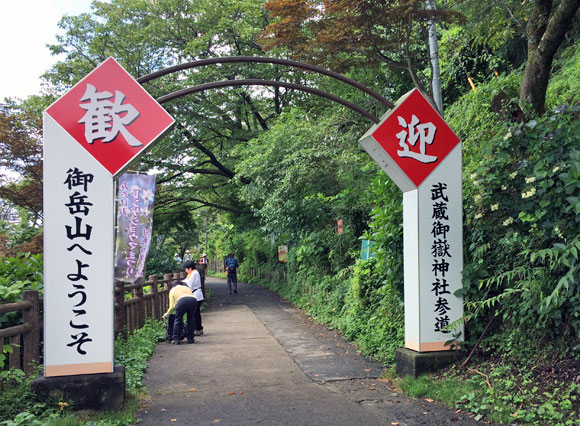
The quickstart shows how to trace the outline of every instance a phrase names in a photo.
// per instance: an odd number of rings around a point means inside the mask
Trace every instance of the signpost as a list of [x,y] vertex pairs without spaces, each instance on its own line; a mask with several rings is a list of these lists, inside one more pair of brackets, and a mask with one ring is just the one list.
[[[453,294],[462,287],[461,277],[463,266],[462,218],[461,142],[427,100],[416,89],[403,96],[389,112],[358,141],[403,192],[405,335],[405,347],[418,353],[450,350],[447,341],[463,341],[463,324],[460,320],[463,315],[463,299]],[[455,321],[454,327],[448,327]]]
[[157,139],[170,130],[175,120],[112,58],[108,58],[45,111],[44,117],[44,377],[51,377],[113,372],[114,314],[113,255],[115,210],[114,197],[114,179],[121,173]]

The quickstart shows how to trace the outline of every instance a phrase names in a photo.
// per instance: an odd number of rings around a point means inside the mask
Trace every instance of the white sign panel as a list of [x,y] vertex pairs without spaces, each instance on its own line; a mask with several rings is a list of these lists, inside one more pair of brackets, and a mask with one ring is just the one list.
[[[462,287],[463,253],[462,230],[461,145],[459,143],[445,159],[423,182],[417,190],[405,192],[403,198],[404,254],[405,344],[407,348],[422,352],[448,350],[445,342],[453,339],[455,335],[459,335],[458,341],[463,341],[463,324],[461,320],[463,313],[463,298],[454,296],[454,292]],[[455,328],[449,328],[450,324],[457,321]]]
[[44,206],[44,329],[45,377],[54,376],[113,372],[113,305],[113,241],[114,211],[113,180],[109,172],[97,161],[53,119],[45,112],[44,119],[44,198],[51,201]]

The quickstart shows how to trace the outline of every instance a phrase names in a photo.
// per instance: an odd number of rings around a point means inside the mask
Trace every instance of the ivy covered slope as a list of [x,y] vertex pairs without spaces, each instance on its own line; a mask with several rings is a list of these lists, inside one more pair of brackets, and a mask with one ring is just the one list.
[[[481,318],[467,329],[476,336],[489,319],[495,316],[495,332],[514,330],[534,342],[539,339],[560,340],[568,352],[573,351],[580,328],[579,270],[578,257],[580,250],[580,98],[578,91],[580,84],[580,47],[568,48],[559,62],[560,71],[555,74],[547,94],[549,110],[546,114],[516,121],[506,120],[506,114],[512,108],[518,74],[494,80],[480,90],[462,98],[448,110],[448,120],[465,142],[464,192],[466,249],[463,293],[470,316]],[[506,100],[498,113],[490,112],[490,106],[499,97]],[[471,114],[488,119],[479,121],[471,120]]]
[[[580,262],[580,47],[576,45],[564,50],[556,63],[556,71],[547,92],[547,112],[539,116],[519,108],[517,101],[520,73],[515,71],[508,75],[495,78],[459,99],[447,109],[447,120],[464,142],[464,210],[465,266],[462,292],[466,303],[466,341],[463,352],[471,354],[468,362],[439,376],[445,380],[434,384],[438,388],[455,377],[462,378],[455,387],[462,390],[450,403],[502,424],[577,424],[580,418]],[[434,382],[415,396],[429,396]]]

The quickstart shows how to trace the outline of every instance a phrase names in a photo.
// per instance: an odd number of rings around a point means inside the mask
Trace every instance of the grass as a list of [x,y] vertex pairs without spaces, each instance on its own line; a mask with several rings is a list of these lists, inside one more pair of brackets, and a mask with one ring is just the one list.
[[[410,376],[397,377],[393,366],[383,377],[398,386],[402,392],[412,397],[431,399],[444,403],[451,408],[472,414],[476,420],[488,420],[498,424],[546,425],[561,426],[576,425],[580,424],[580,384],[576,380],[580,363],[573,359],[549,359],[543,366],[538,363],[534,364],[519,365],[515,359],[498,358],[492,360],[474,361],[471,367],[463,369],[454,367],[432,374],[423,375],[415,379]],[[556,375],[545,374],[546,367],[550,371],[557,371]]]
[[163,323],[149,318],[144,327],[133,332],[125,341],[117,339],[115,343],[115,364],[125,366],[127,396],[123,410],[112,412],[73,411],[70,403],[66,401],[54,400],[48,402],[35,400],[30,390],[30,384],[37,373],[28,377],[20,370],[8,370],[0,373],[0,425],[5,426],[29,425],[68,426],[120,426],[133,425],[138,422],[136,416],[141,401],[147,398],[146,390],[143,384],[143,379],[147,364],[158,341],[163,339],[165,334]]
[[442,402],[453,408],[456,406],[457,401],[460,401],[463,396],[471,392],[475,392],[478,388],[471,383],[458,378],[450,378],[443,380],[438,380],[431,376],[423,375],[416,379],[409,376],[402,378],[398,381],[398,385],[404,393],[412,397],[419,398],[428,398]]
[[66,409],[62,415],[48,419],[42,425],[52,426],[118,426],[133,425],[137,423],[136,414],[139,408],[141,398],[138,392],[129,392],[124,407],[121,411],[109,412],[102,412],[82,411],[66,413]]

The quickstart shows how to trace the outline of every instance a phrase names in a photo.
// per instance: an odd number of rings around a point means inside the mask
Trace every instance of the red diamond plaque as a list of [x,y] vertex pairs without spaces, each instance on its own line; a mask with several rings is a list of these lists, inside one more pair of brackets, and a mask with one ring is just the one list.
[[[392,162],[396,163],[402,172],[418,187],[427,177],[443,160],[460,141],[459,139],[436,111],[416,88],[401,102],[394,107],[370,135],[386,153]],[[387,161],[383,161],[388,174]]]
[[109,58],[78,83],[66,94],[49,107],[46,112],[114,176],[154,141],[165,134],[174,124],[174,120],[143,88],[134,78],[130,76],[113,58]]

